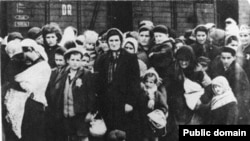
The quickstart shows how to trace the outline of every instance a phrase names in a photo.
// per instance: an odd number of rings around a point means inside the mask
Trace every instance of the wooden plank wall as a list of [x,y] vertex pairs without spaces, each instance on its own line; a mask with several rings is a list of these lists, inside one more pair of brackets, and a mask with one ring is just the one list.
[[[95,1],[63,1],[59,2],[7,2],[8,7],[7,12],[8,32],[17,31],[24,33],[26,33],[30,27],[36,26],[41,27],[49,22],[54,22],[59,23],[60,27],[63,29],[68,26],[72,26],[78,28],[79,33],[81,33],[85,30],[89,28],[93,15],[96,4],[99,3],[99,8],[96,17],[94,28],[95,31],[100,32],[106,29],[110,21],[108,19],[108,5],[106,1],[99,2]],[[170,27],[175,27],[178,35],[183,34],[185,30],[189,28],[193,28],[195,25],[210,22],[215,22],[214,11],[212,3],[207,3],[203,2],[194,4],[194,1],[176,1],[176,11],[173,11],[172,5],[171,1],[132,1],[133,25],[133,30],[137,30],[139,22],[144,19],[153,21],[155,25],[162,24],[166,25]],[[70,5],[72,9],[70,15],[63,15],[62,5]],[[16,27],[14,24],[16,21],[29,22],[29,27]],[[19,20],[15,19],[15,15],[27,15],[30,17],[26,20]],[[17,11],[17,6],[19,3],[19,10],[21,10],[21,13]],[[175,13],[175,19],[172,18]],[[173,23],[177,23],[174,26]]]

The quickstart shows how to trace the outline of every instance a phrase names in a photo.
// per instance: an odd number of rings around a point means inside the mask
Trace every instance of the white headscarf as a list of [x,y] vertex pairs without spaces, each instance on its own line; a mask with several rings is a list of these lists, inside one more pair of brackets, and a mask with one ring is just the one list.
[[138,41],[135,39],[131,37],[129,37],[125,39],[122,47],[124,48],[127,43],[132,43],[132,44],[134,48],[134,53],[137,53],[138,51]]
[[25,39],[21,41],[21,45],[24,46],[32,47],[35,51],[41,55],[45,61],[48,61],[48,58],[46,53],[44,49],[41,45],[37,44],[37,42],[31,39],[27,39],[29,38]]
[[214,110],[223,106],[229,103],[233,102],[237,102],[236,98],[235,97],[227,80],[224,76],[219,76],[215,78],[212,81],[212,86],[213,88],[215,84],[216,85],[217,85],[223,88],[224,92],[224,93],[219,95],[214,91],[214,87],[213,89],[215,95],[214,96],[211,101],[211,110]]

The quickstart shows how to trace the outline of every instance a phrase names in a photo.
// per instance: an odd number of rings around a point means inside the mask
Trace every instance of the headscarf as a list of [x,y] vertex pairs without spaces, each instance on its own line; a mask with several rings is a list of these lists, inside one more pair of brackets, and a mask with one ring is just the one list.
[[123,49],[127,43],[131,43],[133,45],[134,49],[134,53],[137,53],[138,49],[138,44],[137,40],[131,37],[129,37],[125,39],[123,45]]
[[42,56],[45,61],[48,61],[48,58],[46,53],[43,47],[42,46],[37,44],[36,41],[35,41],[31,39],[28,39],[28,38],[21,41],[22,48],[23,46],[32,47],[34,50],[35,51]]
[[[214,110],[219,108],[229,103],[233,102],[237,102],[236,98],[235,97],[227,80],[224,76],[219,76],[215,78],[212,81],[212,86],[214,94],[215,94],[211,101],[211,110]],[[218,95],[215,91],[213,87],[215,86],[213,85],[217,85],[223,88],[224,92],[223,94]]]

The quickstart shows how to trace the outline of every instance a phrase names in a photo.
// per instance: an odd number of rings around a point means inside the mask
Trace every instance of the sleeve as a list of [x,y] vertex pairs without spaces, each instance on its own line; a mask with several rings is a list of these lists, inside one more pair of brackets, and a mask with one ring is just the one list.
[[156,105],[159,105],[155,108],[162,110],[167,116],[168,110],[168,108],[166,96],[165,94],[158,91],[157,94],[157,102],[158,104]]
[[87,103],[88,109],[88,111],[92,112],[92,113],[96,111],[97,107],[96,106],[96,94],[94,90],[94,75],[90,73],[88,73],[86,74],[87,78],[87,81],[85,81],[89,84],[87,85],[88,89],[88,93],[87,97],[88,101],[87,99],[88,105]]
[[102,84],[104,84],[103,79],[104,81],[104,79],[101,73],[102,73],[104,66],[103,67],[104,61],[103,63],[104,58],[102,54],[101,56],[99,56],[96,60],[94,64],[94,65],[93,69],[94,67],[93,80],[94,78],[93,82],[93,86],[95,89],[95,93],[97,93],[97,95],[101,95],[103,90],[102,88]]
[[212,85],[210,84],[209,86],[205,87],[205,93],[201,96],[200,101],[201,99],[202,104],[208,104],[211,100],[213,96]]
[[227,118],[226,125],[232,125],[237,124],[238,115],[238,111],[237,104],[236,103],[232,103],[230,104],[229,104],[227,108],[230,108],[228,109]]

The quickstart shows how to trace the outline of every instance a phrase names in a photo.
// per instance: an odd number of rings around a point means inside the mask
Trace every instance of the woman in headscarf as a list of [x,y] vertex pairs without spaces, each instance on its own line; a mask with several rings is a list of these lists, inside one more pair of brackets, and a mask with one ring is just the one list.
[[201,71],[195,71],[197,65],[195,57],[193,50],[190,46],[183,46],[177,51],[176,56],[176,60],[171,65],[168,69],[166,73],[166,77],[164,79],[164,83],[166,87],[167,93],[167,102],[169,106],[169,115],[168,122],[169,134],[173,137],[172,140],[177,140],[178,138],[178,125],[195,124],[200,124],[203,122],[200,118],[198,119],[193,119],[194,113],[196,113],[203,110],[198,111],[199,107],[200,106],[198,102],[200,98],[196,98],[196,103],[186,103],[188,102],[185,96],[183,95],[186,93],[191,93],[192,89],[190,87],[186,88],[184,88],[184,83],[186,79],[190,80],[190,82],[195,83],[196,88],[202,92],[199,97],[203,94],[202,90],[203,88],[208,86],[209,84],[206,79],[205,80],[204,73]]

